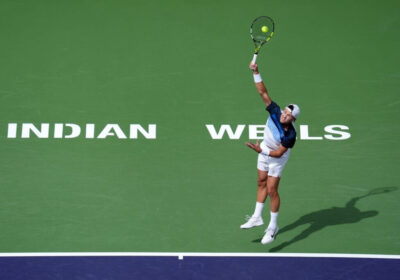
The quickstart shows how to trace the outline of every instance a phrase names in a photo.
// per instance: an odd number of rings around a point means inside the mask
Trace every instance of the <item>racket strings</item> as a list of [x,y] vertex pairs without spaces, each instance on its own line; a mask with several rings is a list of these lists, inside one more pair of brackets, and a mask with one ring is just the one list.
[[253,40],[258,42],[260,43],[264,43],[270,40],[273,35],[274,29],[274,23],[272,19],[266,16],[261,16],[263,17],[259,17],[253,21],[250,32]]

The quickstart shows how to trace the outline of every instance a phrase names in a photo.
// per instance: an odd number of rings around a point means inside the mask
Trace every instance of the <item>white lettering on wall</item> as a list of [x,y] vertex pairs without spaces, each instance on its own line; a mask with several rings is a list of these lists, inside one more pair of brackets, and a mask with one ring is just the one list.
[[326,139],[333,140],[345,140],[350,138],[351,136],[352,135],[348,132],[342,131],[343,130],[349,130],[349,127],[348,127],[344,125],[329,125],[324,128],[325,132],[330,133],[336,135],[340,135],[338,136],[334,136],[329,134],[325,134],[324,136]]
[[249,125],[249,139],[263,139],[264,132],[265,126],[266,125]]
[[[325,134],[322,136],[315,135],[310,137],[309,129],[309,125],[300,125],[300,130],[297,136],[302,140],[323,140],[324,138],[328,140],[345,140],[351,137],[350,133],[342,130],[349,130],[348,126],[342,125],[329,125],[324,128],[324,132],[330,134]],[[232,128],[231,125],[225,124],[222,125],[218,128],[211,124],[206,124],[206,127],[212,139],[219,140],[224,138],[235,140],[240,139],[246,126],[247,125],[237,125],[235,129]],[[265,125],[248,125],[248,131],[249,139],[254,140],[258,139],[262,139],[265,127]]]
[[146,128],[139,124],[130,124],[128,133],[127,133],[121,128],[119,124],[106,124],[100,131],[100,132],[96,138],[96,124],[86,124],[81,127],[80,125],[71,123],[55,123],[51,128],[49,123],[44,123],[37,125],[30,123],[22,123],[22,125],[18,125],[17,123],[9,123],[8,125],[7,138],[16,138],[20,136],[22,138],[30,138],[35,136],[39,138],[47,138],[51,137],[49,133],[52,128],[52,135],[54,139],[61,139],[63,138],[68,139],[75,138],[82,136],[88,139],[103,139],[111,137],[115,137],[119,139],[127,139],[129,134],[129,139],[137,139],[141,135],[147,139],[156,139],[156,131],[157,127],[156,124],[151,124]]
[[309,136],[309,132],[308,125],[300,125],[300,139],[303,140],[321,140],[324,138],[321,136]]
[[39,138],[48,138],[49,136],[49,124],[47,123],[42,123],[39,130],[34,124],[30,123],[23,123],[22,125],[22,129],[21,138],[30,138],[31,132],[37,136]]
[[147,132],[141,125],[137,124],[131,124],[130,127],[130,139],[137,139],[138,137],[138,132],[139,132],[147,139],[156,139],[156,125],[154,124],[149,124]]
[[225,131],[228,135],[229,139],[238,139],[241,137],[242,133],[246,126],[247,125],[238,125],[235,130],[235,132],[234,133],[230,125],[221,125],[218,132],[216,130],[213,124],[207,124],[206,126],[213,140],[214,139],[222,139],[225,133]]
[[120,139],[126,139],[127,137],[123,132],[119,126],[118,124],[107,124],[103,130],[101,132],[97,138],[102,139],[103,139],[109,136],[116,136]]

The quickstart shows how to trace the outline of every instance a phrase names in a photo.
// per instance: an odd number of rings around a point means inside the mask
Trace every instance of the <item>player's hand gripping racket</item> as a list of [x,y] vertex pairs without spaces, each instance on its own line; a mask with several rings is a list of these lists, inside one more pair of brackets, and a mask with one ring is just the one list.
[[255,45],[255,49],[252,64],[255,64],[259,52],[262,46],[268,42],[269,42],[272,37],[274,33],[274,22],[270,17],[266,16],[262,16],[258,17],[252,22],[250,30],[250,35]]

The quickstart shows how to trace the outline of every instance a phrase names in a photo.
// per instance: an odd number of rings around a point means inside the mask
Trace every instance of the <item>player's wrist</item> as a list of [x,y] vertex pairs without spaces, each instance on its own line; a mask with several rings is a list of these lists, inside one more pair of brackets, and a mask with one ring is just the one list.
[[261,148],[261,154],[266,155],[264,156],[269,156],[270,154],[270,149],[266,147],[265,148]]
[[258,73],[253,72],[253,76],[254,80],[255,83],[259,83],[263,81],[262,80],[261,75],[257,72]]

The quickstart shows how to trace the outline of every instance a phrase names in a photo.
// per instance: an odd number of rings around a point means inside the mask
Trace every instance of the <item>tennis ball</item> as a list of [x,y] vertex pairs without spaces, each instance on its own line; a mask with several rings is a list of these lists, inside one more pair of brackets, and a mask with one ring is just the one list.
[[265,33],[269,32],[268,31],[268,27],[266,26],[262,26],[261,31]]

